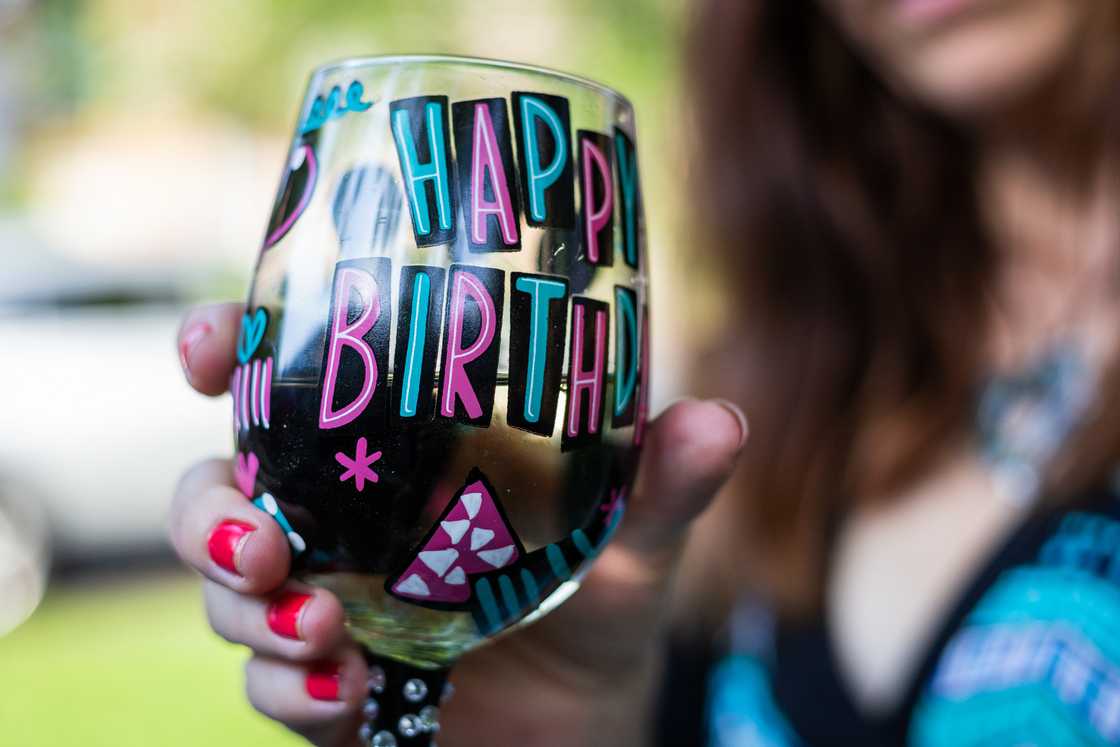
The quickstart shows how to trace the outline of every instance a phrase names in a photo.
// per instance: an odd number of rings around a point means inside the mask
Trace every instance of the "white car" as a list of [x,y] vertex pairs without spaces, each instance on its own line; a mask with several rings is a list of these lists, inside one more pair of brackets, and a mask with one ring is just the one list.
[[[185,303],[173,280],[92,270],[49,259],[50,255],[22,247],[13,252],[12,237],[0,230],[0,369],[0,598],[36,598],[41,591],[45,541],[56,568],[65,571],[108,563],[125,566],[171,555],[165,539],[165,512],[178,477],[187,465],[206,456],[233,453],[228,398],[208,399],[193,392],[183,380],[175,348],[175,335]],[[0,633],[31,612],[25,609],[0,613]]]

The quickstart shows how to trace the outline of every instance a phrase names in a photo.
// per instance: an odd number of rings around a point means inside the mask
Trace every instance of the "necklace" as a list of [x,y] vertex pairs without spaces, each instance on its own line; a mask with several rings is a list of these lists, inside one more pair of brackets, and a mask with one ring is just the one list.
[[992,470],[997,490],[1007,498],[1021,505],[1031,503],[1037,499],[1048,464],[1083,417],[1092,399],[1097,384],[1083,347],[1067,339],[1058,342],[1027,368],[1014,374],[1001,374],[990,377],[982,387],[976,414],[976,433],[982,456]]

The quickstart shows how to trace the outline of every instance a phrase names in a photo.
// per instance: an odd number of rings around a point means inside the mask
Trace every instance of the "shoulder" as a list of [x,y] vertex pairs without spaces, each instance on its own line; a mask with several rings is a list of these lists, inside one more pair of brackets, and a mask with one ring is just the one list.
[[989,744],[1054,744],[1087,745],[1120,743],[1120,505],[1113,498],[1094,511],[1068,511],[1052,519],[1028,559],[1003,570],[948,641],[916,707],[910,732],[912,744],[924,747]]

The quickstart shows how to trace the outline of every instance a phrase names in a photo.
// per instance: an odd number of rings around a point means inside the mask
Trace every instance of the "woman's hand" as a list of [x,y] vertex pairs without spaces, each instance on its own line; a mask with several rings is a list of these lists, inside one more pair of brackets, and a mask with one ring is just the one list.
[[[452,674],[457,693],[442,709],[441,745],[539,745],[640,744],[650,715],[645,710],[656,687],[667,584],[691,520],[702,511],[729,474],[746,437],[746,420],[728,403],[682,401],[667,410],[649,426],[641,472],[623,524],[571,600],[539,622],[464,657]],[[220,636],[254,650],[246,670],[246,692],[254,707],[320,745],[355,747],[366,690],[366,666],[357,645],[345,634],[341,604],[329,592],[288,581],[289,545],[277,525],[233,487],[230,460],[211,460],[195,466],[182,478],[171,509],[170,536],[180,557],[205,577],[205,600],[210,624]],[[212,396],[224,393],[235,363],[235,341],[243,306],[230,304],[197,308],[186,318],[179,334],[179,353],[187,379],[196,390]]]

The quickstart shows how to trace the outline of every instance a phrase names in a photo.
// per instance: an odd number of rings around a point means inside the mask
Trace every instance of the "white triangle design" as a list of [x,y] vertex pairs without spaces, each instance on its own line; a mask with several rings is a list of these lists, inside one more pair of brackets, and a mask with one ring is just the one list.
[[495,568],[501,568],[509,562],[515,550],[514,545],[508,545],[501,548],[481,551],[477,553],[480,558]]
[[495,534],[493,530],[477,527],[472,530],[470,547],[471,551],[475,551],[484,546],[493,539]]
[[457,544],[461,539],[470,525],[470,521],[465,519],[456,521],[442,521],[441,526],[450,537],[453,544]]
[[462,567],[460,566],[450,571],[443,580],[449,585],[461,585],[466,583],[466,575]]
[[470,519],[474,519],[480,508],[482,500],[482,494],[477,492],[467,493],[461,496],[461,500],[465,508]]
[[290,543],[297,553],[303,553],[306,549],[306,543],[300,535],[294,531],[288,531],[287,536]]
[[442,577],[447,570],[457,559],[459,554],[456,549],[449,549],[434,551],[423,551],[418,554],[419,559],[439,576]]
[[278,505],[274,497],[268,493],[263,493],[261,496],[261,501],[266,512],[273,516],[277,515],[278,509]]
[[417,596],[430,596],[430,589],[420,576],[416,574],[413,574],[398,584],[395,590],[399,593]]
[[306,155],[304,148],[301,147],[294,151],[290,160],[290,166],[291,170],[297,170],[303,165]]

